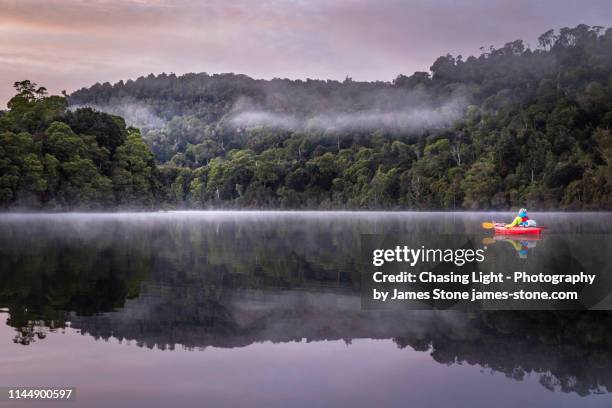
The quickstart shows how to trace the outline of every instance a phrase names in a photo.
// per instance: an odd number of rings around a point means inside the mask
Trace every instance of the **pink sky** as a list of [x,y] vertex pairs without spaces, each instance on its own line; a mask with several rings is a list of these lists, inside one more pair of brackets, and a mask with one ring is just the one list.
[[390,80],[401,73],[410,74],[416,70],[427,70],[436,57],[447,53],[467,55],[477,54],[480,46],[497,45],[522,37],[534,46],[537,36],[548,29],[579,24],[612,26],[612,3],[608,0],[530,0],[469,0],[460,2],[449,0],[388,1],[274,0],[183,0],[0,0],[0,106],[4,105],[13,93],[12,82],[28,78],[56,93],[64,89],[70,91],[99,82],[133,78],[150,73],[223,72],[243,73],[258,78],[275,77],[341,79],[348,75],[357,80]]

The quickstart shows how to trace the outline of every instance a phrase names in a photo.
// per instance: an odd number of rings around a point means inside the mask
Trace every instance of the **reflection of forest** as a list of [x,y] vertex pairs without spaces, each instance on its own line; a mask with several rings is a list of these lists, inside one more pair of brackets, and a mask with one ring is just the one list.
[[[539,374],[543,386],[581,394],[612,391],[612,312],[485,312],[470,314],[454,312],[364,311],[360,309],[358,259],[360,233],[386,231],[419,234],[441,229],[450,232],[468,230],[469,220],[454,218],[441,225],[439,218],[412,224],[393,219],[385,225],[374,218],[339,220],[321,218],[307,223],[278,221],[273,217],[234,221],[171,219],[162,222],[144,222],[136,216],[122,221],[110,216],[99,221],[85,216],[70,221],[0,222],[0,307],[7,307],[10,315],[8,323],[19,330],[16,342],[26,344],[45,337],[50,330],[63,327],[69,321],[72,326],[95,337],[129,339],[144,347],[175,348],[238,347],[261,341],[284,342],[367,338],[392,339],[400,346],[430,351],[436,361],[447,364],[466,362],[486,367],[518,379],[531,372]],[[589,262],[605,262],[606,250],[591,256]],[[511,248],[507,248],[507,259],[517,259]],[[575,255],[582,244],[571,244]],[[529,261],[538,261],[536,251]],[[546,250],[545,240],[538,250]]]
[[461,363],[475,364],[501,372],[514,379],[520,379],[528,373],[537,373],[543,386],[581,394],[612,391],[612,336],[609,330],[612,325],[612,312],[483,312],[476,314],[453,312],[411,311],[400,312],[360,311],[360,297],[331,291],[327,292],[289,291],[226,290],[219,299],[213,300],[202,293],[198,294],[184,287],[165,287],[153,286],[144,288],[143,297],[129,301],[121,311],[92,317],[71,316],[73,326],[97,338],[115,338],[133,340],[141,347],[173,348],[179,344],[186,348],[225,347],[239,347],[262,341],[276,342],[334,340],[350,341],[357,338],[393,339],[401,347],[409,346],[417,350],[429,350],[436,361],[446,364]]

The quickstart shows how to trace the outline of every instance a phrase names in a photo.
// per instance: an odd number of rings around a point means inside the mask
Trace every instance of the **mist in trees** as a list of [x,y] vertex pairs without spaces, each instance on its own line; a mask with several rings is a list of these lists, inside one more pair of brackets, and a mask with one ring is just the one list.
[[[74,92],[67,100],[47,95],[45,89],[23,83],[0,119],[2,143],[1,202],[9,206],[33,196],[46,206],[100,205],[161,205],[180,208],[232,207],[245,208],[483,209],[525,206],[544,209],[612,209],[612,29],[580,25],[542,34],[535,50],[518,40],[499,48],[483,48],[480,56],[442,56],[433,63],[430,73],[418,72],[410,76],[399,75],[393,82],[374,82],[276,79],[267,81],[234,74],[151,75],[124,82],[99,84]],[[129,124],[141,127],[142,139],[119,117],[102,113],[90,107],[125,116]]]

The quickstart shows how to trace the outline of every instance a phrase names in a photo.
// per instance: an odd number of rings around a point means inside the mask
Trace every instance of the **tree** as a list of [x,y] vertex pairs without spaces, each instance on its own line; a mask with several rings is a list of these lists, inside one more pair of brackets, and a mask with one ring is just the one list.
[[108,178],[103,176],[98,173],[96,168],[90,159],[75,157],[61,164],[62,179],[57,197],[60,202],[69,207],[103,207],[113,202],[112,189],[112,183]]
[[53,122],[46,131],[47,137],[45,145],[47,151],[61,161],[68,161],[77,157],[85,157],[86,147],[83,139],[76,135],[67,123],[57,122]]
[[[66,113],[66,98],[46,95],[46,89],[27,80],[14,84],[18,94],[9,102],[9,111],[0,114],[0,147],[0,206],[19,205],[37,208],[42,206],[67,208],[80,207],[103,207],[118,204],[152,204],[157,181],[157,174],[153,156],[136,129],[127,130],[122,119],[88,109]],[[88,134],[76,133],[66,121],[70,122]],[[109,177],[113,171],[113,182]],[[122,137],[130,132],[129,138]],[[116,149],[113,155],[109,149]],[[114,189],[117,193],[117,199],[113,193]]]
[[155,184],[155,167],[153,155],[141,138],[140,131],[134,128],[129,128],[127,140],[117,148],[114,159],[114,166],[112,174],[113,188],[118,203],[124,204],[141,205],[149,206],[153,204],[154,200]]
[[124,119],[120,117],[97,111],[91,108],[80,108],[73,111],[68,111],[62,119],[66,123],[77,133],[95,136],[97,142],[100,147],[106,148],[112,155],[117,148],[124,143],[127,137],[127,132]]
[[465,196],[463,204],[465,208],[472,209],[485,209],[490,208],[492,199],[498,188],[500,180],[491,157],[483,157],[474,163],[467,172],[462,184],[463,192]]

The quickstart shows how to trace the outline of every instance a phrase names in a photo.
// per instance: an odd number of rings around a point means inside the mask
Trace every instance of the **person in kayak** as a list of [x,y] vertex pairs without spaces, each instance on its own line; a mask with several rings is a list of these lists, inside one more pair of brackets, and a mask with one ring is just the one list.
[[512,223],[508,224],[505,225],[506,228],[513,228],[518,226],[523,227],[535,227],[536,225],[535,221],[529,219],[528,214],[527,216],[527,211],[525,208],[521,208],[518,213],[517,217],[514,219]]

